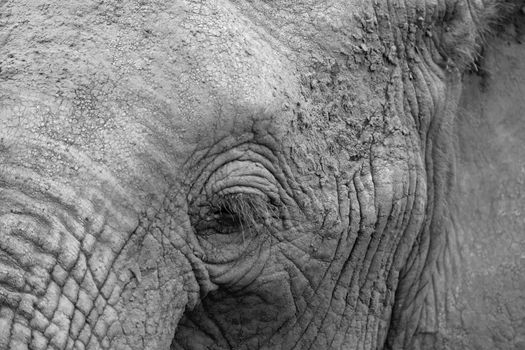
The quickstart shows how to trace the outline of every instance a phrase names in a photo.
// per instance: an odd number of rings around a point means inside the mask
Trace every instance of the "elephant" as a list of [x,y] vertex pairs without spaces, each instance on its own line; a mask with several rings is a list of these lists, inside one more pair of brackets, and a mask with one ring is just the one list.
[[172,0],[1,0],[0,14],[0,349],[116,349],[523,349],[525,345],[524,255],[523,186],[525,50],[519,41],[525,32],[525,2],[505,0],[329,0]]

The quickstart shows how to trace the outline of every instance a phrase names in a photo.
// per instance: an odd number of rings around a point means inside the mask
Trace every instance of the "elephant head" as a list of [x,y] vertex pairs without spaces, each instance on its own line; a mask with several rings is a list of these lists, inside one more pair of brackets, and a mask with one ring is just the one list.
[[404,1],[124,0],[19,1],[5,0],[1,2],[0,81],[0,349],[375,349],[446,348],[451,310],[461,272],[460,238],[455,186],[458,154],[455,126],[464,72],[473,64],[492,28],[519,14],[521,1],[444,0]]

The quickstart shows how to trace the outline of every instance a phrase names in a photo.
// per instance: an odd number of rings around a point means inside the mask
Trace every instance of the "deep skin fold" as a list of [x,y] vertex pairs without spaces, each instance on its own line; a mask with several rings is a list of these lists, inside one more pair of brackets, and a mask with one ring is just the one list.
[[[443,235],[431,227],[441,226],[450,174],[447,126],[454,108],[462,57],[424,36],[427,28],[417,25],[419,13],[382,3],[373,8],[368,4],[334,3],[332,7],[300,2],[296,7],[311,17],[299,23],[293,21],[297,13],[278,4],[228,2],[153,4],[159,15],[152,15],[146,5],[132,2],[92,5],[54,3],[39,10],[46,14],[37,29],[22,21],[19,9],[30,4],[4,4],[13,14],[6,22],[13,32],[1,51],[4,57],[16,52],[3,75],[2,90],[6,98],[2,108],[3,138],[3,214],[17,204],[28,213],[32,201],[48,208],[47,218],[83,240],[82,253],[70,260],[63,254],[76,245],[67,233],[44,251],[58,262],[49,266],[52,284],[42,271],[42,294],[54,287],[60,295],[37,301],[51,314],[40,316],[29,306],[20,306],[18,322],[10,322],[13,306],[2,303],[1,318],[6,325],[0,345],[15,349],[30,341],[35,348],[75,346],[93,348],[167,348],[176,329],[175,345],[199,348],[199,342],[222,348],[377,348],[387,341],[387,348],[408,348],[417,344],[417,334],[436,329],[419,318]],[[261,165],[281,214],[271,219],[268,232],[251,232],[250,243],[256,253],[222,265],[212,260],[191,217],[196,175],[212,179],[191,166],[202,158],[211,162],[236,150],[240,139],[247,147],[231,158]],[[75,286],[66,279],[78,267],[80,291],[93,295],[96,312],[89,311],[81,333],[74,315],[65,314],[51,331],[40,331],[38,323],[71,309],[66,299]],[[437,21],[446,9],[422,9],[426,23]],[[57,34],[51,28],[64,7],[67,30]],[[34,51],[23,51],[26,31],[36,34]],[[100,295],[115,300],[115,312],[111,316]],[[382,56],[393,44],[400,49],[394,52],[394,63]],[[407,100],[416,104],[421,113],[407,113]],[[326,11],[337,18],[330,24],[321,19]],[[95,25],[103,17],[110,26],[102,31]],[[389,31],[397,23],[408,23],[410,27],[397,29]],[[84,304],[76,300],[73,309],[82,309]],[[70,339],[59,327],[69,328]],[[214,248],[234,251],[229,245]],[[48,42],[64,43],[50,48]],[[53,57],[55,65],[45,65]]]

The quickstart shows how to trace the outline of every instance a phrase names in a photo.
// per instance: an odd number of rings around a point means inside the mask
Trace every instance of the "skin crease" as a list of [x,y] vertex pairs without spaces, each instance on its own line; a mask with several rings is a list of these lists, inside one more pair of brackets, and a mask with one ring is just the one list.
[[[6,39],[2,43],[0,130],[1,235],[15,243],[0,245],[0,292],[0,330],[0,349],[337,349],[410,348],[419,334],[437,330],[431,320],[440,311],[428,305],[432,263],[441,247],[429,225],[436,223],[448,228],[441,206],[446,200],[441,181],[449,177],[445,131],[456,105],[464,54],[476,39],[462,36],[463,43],[432,23],[445,5],[429,6],[420,14],[381,2],[375,6],[366,1],[316,3],[312,1],[286,2],[191,1],[59,2],[45,3],[4,1]],[[452,34],[475,22],[462,7],[451,20]],[[411,26],[389,29],[404,17]],[[455,45],[440,47],[440,38]]]

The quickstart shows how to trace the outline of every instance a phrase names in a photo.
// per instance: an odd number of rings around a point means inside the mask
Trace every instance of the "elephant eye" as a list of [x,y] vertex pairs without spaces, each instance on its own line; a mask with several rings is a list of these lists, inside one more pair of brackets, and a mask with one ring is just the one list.
[[204,218],[205,222],[204,225],[208,224],[209,227],[215,229],[216,232],[225,234],[233,232],[240,227],[242,229],[243,224],[245,224],[244,220],[241,213],[235,211],[230,207],[226,205],[218,204],[212,204],[209,209],[208,215]]
[[216,196],[201,206],[198,217],[194,219],[194,226],[198,234],[202,235],[223,234],[242,234],[243,236],[268,224],[268,221],[277,217],[278,213],[276,206],[269,203],[267,199],[260,195],[240,193],[235,194],[231,194]]
[[237,212],[232,212],[230,208],[226,207],[221,207],[213,209],[215,210],[212,212],[212,220],[216,220],[218,224],[227,227],[233,227],[237,226],[241,223],[242,219]]

